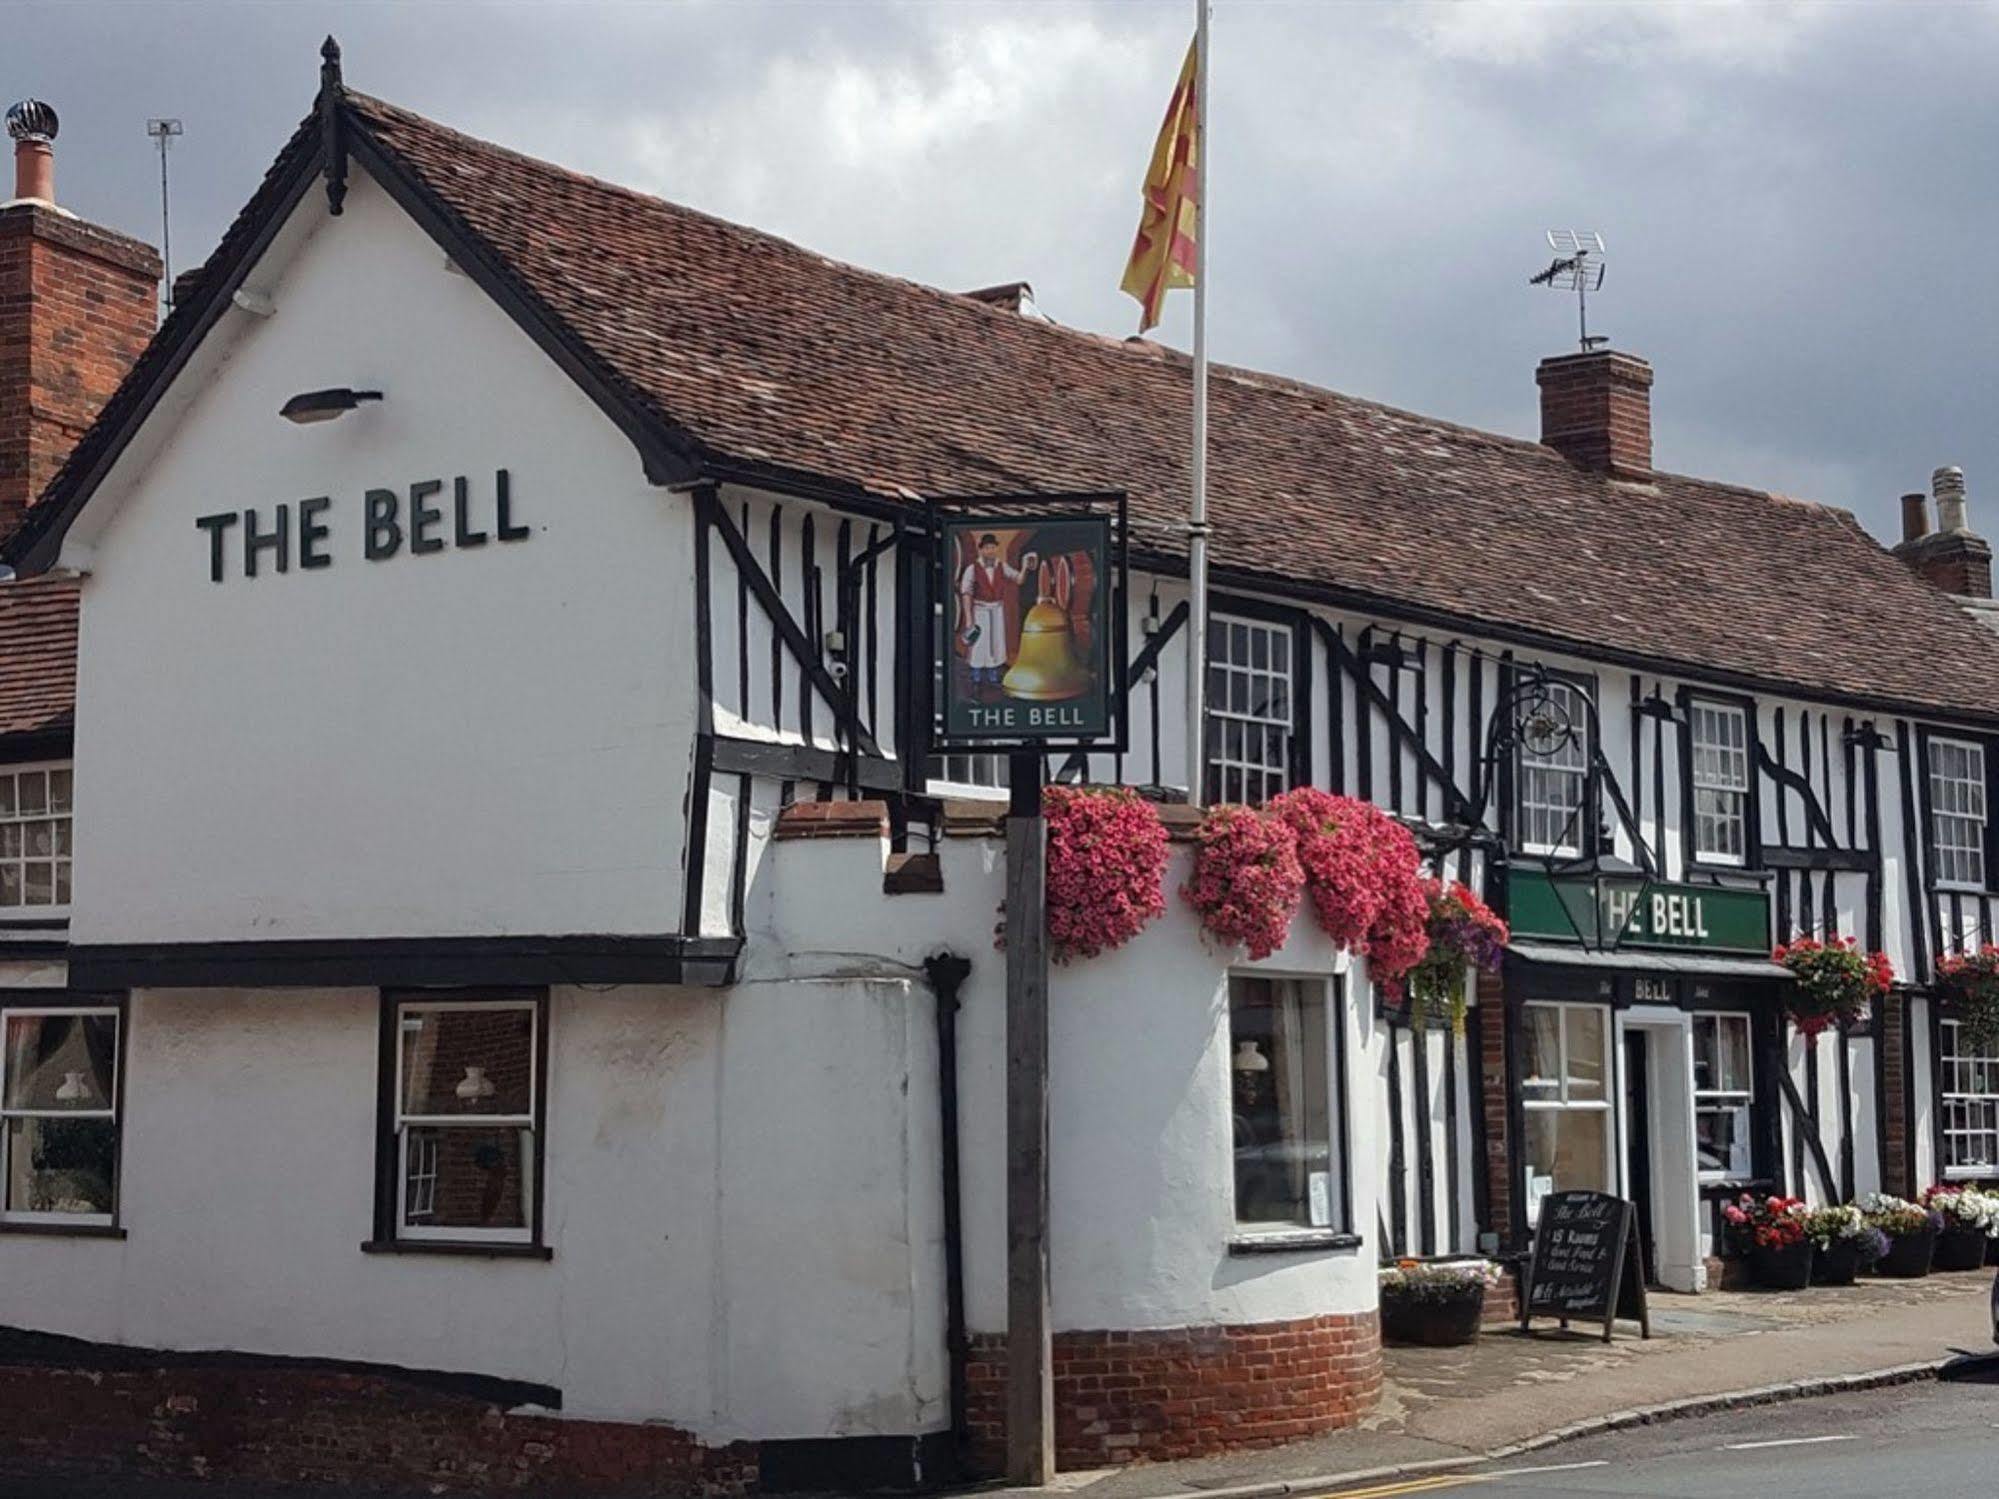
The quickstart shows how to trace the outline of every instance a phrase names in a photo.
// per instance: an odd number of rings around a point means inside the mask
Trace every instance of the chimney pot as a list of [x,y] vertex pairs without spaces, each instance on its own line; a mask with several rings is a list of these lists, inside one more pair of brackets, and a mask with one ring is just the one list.
[[1962,532],[1968,530],[1965,480],[1961,467],[1945,466],[1935,470],[1932,477],[1932,490],[1936,502],[1938,530],[1945,533]]
[[5,116],[7,133],[15,142],[16,185],[14,198],[54,204],[53,142],[59,132],[59,118],[52,107],[38,100],[24,99],[11,106]]
[[1652,477],[1650,390],[1653,380],[1652,366],[1636,356],[1606,349],[1543,359],[1536,373],[1541,395],[1542,443],[1562,453],[1574,463],[1614,478],[1644,481]]
[[1902,539],[1904,543],[1918,540],[1929,533],[1928,498],[1923,492],[1909,492],[1901,496],[1902,520]]

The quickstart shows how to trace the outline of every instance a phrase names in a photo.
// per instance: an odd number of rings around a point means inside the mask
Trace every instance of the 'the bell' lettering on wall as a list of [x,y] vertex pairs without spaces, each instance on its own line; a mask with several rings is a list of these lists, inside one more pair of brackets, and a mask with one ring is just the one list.
[[[498,469],[489,494],[477,493],[467,476],[452,478],[448,505],[443,479],[412,482],[405,491],[378,488],[366,490],[354,510],[361,558],[380,561],[404,551],[418,555],[528,539],[533,529],[515,517],[508,470]],[[274,505],[267,514],[254,507],[196,517],[195,526],[207,536],[211,582],[224,582],[232,553],[239,557],[241,577],[256,578],[262,570],[289,573],[294,559],[303,570],[332,566],[338,547],[332,497],[322,496]]]

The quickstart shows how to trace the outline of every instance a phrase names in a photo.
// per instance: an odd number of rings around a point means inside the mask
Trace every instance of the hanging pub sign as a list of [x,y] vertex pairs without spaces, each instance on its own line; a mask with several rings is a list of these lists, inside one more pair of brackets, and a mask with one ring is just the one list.
[[1124,682],[1126,569],[1122,495],[932,502],[932,598],[938,606],[933,747],[942,750],[1095,748],[1113,752],[1125,748]]

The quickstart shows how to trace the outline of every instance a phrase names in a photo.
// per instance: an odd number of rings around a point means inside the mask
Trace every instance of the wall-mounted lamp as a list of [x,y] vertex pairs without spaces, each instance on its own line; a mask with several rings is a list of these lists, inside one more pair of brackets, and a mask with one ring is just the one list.
[[305,392],[291,397],[281,409],[280,416],[296,424],[310,424],[333,420],[365,402],[383,400],[382,392],[374,390],[358,390],[342,387]]

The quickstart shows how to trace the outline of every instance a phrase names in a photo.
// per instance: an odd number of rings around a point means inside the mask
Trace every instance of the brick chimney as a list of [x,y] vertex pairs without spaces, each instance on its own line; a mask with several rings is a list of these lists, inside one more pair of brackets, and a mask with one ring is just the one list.
[[0,204],[0,537],[12,531],[149,341],[155,327],[161,260],[152,248],[125,235],[84,222],[55,203],[53,145],[59,122],[48,105],[28,99],[7,110],[6,125],[15,143],[15,194]]
[[1536,373],[1541,395],[1542,443],[1559,451],[1576,464],[1618,479],[1645,481],[1652,476],[1650,397],[1654,371],[1647,361],[1632,355],[1604,349],[1543,359]]
[[1936,468],[1931,479],[1936,515],[1936,529],[1932,532],[1925,497],[1919,493],[1902,496],[1903,537],[1893,552],[1934,586],[1959,597],[1991,599],[1991,546],[1969,529],[1964,474],[1958,466]]

